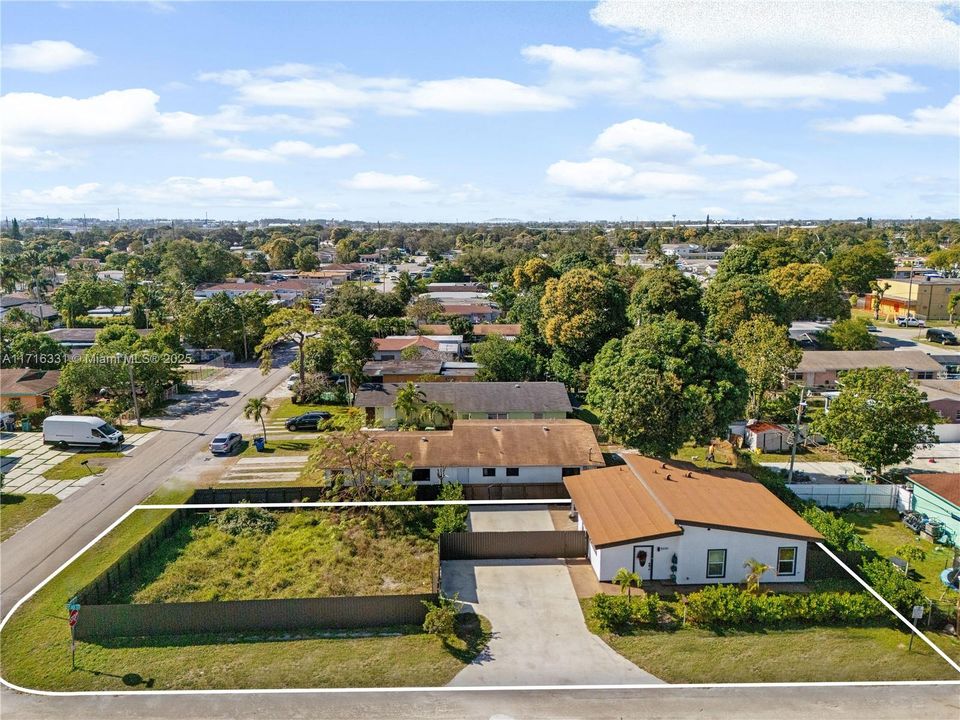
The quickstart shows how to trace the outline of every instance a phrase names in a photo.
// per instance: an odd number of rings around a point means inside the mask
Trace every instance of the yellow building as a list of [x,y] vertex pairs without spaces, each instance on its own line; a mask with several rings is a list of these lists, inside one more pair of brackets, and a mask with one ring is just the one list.
[[[949,318],[948,302],[951,295],[960,291],[960,278],[931,278],[920,276],[913,278],[912,284],[909,279],[896,279],[890,278],[877,280],[881,287],[888,283],[889,287],[883,295],[881,303],[881,314],[900,315],[912,314],[927,320],[945,320]],[[866,306],[869,310],[872,306],[872,295],[867,295]]]

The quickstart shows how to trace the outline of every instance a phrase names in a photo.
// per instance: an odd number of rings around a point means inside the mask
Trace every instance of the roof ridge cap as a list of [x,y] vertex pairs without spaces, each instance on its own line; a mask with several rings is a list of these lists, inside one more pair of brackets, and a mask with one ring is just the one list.
[[640,483],[646,490],[660,509],[675,525],[678,521],[674,513],[670,511],[664,503],[658,496],[647,482],[642,476],[636,467],[628,461],[627,465]]

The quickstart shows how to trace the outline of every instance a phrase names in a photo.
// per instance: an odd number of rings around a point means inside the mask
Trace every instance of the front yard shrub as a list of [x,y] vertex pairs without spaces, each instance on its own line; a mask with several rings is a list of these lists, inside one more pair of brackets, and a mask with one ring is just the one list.
[[926,600],[922,588],[915,582],[902,573],[887,560],[882,558],[876,558],[862,563],[860,567],[860,573],[869,584],[882,596],[902,613],[909,615],[914,605],[926,606]]
[[634,623],[634,608],[630,598],[623,595],[615,596],[599,593],[593,597],[590,608],[590,616],[597,624],[600,629],[608,631],[620,631],[628,628]]
[[[464,505],[444,505],[437,507],[434,523],[434,536],[439,537],[442,533],[461,532],[467,529],[468,506]],[[458,483],[445,483],[441,486],[438,496],[438,500],[463,500],[463,487]]]
[[278,527],[278,521],[274,513],[262,508],[252,506],[243,508],[230,508],[216,513],[212,516],[212,520],[219,530],[234,536],[241,535],[270,534]]
[[758,595],[744,591],[732,585],[707,587],[687,597],[688,607],[687,619],[693,624],[705,627],[761,627],[772,628],[790,625],[862,625],[888,617],[886,609],[873,597],[865,593],[830,592],[803,594],[783,594],[767,593]]
[[846,520],[818,507],[814,506],[806,509],[802,512],[802,518],[824,536],[827,544],[835,551],[856,551],[863,552],[869,549],[857,533],[854,525]]
[[456,626],[456,617],[460,608],[460,604],[456,595],[451,599],[439,594],[437,603],[424,601],[427,611],[425,619],[422,627],[425,632],[446,638],[454,634]]

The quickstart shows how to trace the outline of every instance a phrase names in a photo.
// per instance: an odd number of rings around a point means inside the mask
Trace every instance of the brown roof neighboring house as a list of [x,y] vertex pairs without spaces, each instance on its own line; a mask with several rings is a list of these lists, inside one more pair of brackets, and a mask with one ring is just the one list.
[[664,462],[644,456],[625,454],[625,471],[614,474],[608,468],[598,471],[588,471],[579,476],[565,478],[565,483],[595,546],[619,544],[638,539],[677,534],[683,524],[810,540],[821,540],[822,536],[761,484],[747,474],[725,471],[703,471],[691,465]]
[[7,397],[17,397],[45,395],[57,387],[60,375],[60,370],[39,370],[19,368],[5,368],[0,374],[0,396]]
[[605,463],[591,425],[578,420],[455,420],[451,430],[415,432],[407,431],[369,431],[371,439],[386,441],[394,447],[394,458],[409,464],[414,468],[455,467],[600,467]]
[[[515,337],[521,335],[521,324],[480,323],[473,325],[473,335],[484,337],[495,334],[507,337]],[[452,333],[449,324],[426,324],[419,326],[420,332],[426,335],[448,335]]]
[[960,506],[960,473],[921,473],[908,475],[910,480],[939,495],[955,505]]
[[410,336],[408,337],[399,337],[377,338],[373,339],[377,351],[401,351],[411,346],[415,346],[433,350],[440,350],[440,343],[432,339],[421,336]]
[[415,376],[436,375],[440,374],[444,363],[440,360],[414,360],[372,361],[365,363],[362,369],[364,375],[371,377],[390,375],[404,375]]
[[758,434],[773,431],[784,433],[790,433],[790,430],[780,425],[775,424],[763,421],[759,421],[747,425],[746,428],[752,432]]
[[897,369],[907,369],[918,371],[942,372],[943,368],[938,362],[922,350],[901,350],[841,351],[804,351],[802,359],[795,371],[802,373],[839,371],[866,368],[889,367]]

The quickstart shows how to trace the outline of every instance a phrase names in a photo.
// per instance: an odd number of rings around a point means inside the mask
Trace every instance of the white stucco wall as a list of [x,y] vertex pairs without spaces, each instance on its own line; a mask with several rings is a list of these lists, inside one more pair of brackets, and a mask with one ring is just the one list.
[[[683,535],[648,541],[640,541],[593,550],[591,543],[591,563],[600,580],[609,581],[622,566],[633,571],[634,546],[652,546],[653,580],[669,580],[672,554],[677,554],[677,584],[741,583],[748,573],[743,563],[753,558],[771,567],[760,580],[765,583],[780,582],[804,582],[807,541],[780,537],[690,526],[683,526]],[[796,575],[778,576],[776,572],[778,547],[797,547]],[[723,549],[727,550],[725,575],[721,578],[706,578],[707,549]],[[645,572],[642,579],[650,579]]]

